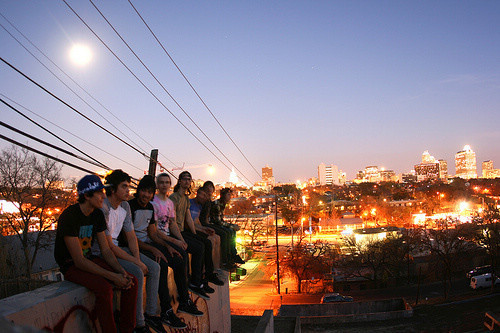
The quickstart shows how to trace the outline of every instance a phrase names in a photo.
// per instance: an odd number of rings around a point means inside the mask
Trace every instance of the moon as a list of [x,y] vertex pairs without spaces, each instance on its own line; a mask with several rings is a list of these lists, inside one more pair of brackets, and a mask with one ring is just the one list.
[[81,44],[74,44],[71,49],[69,54],[71,59],[73,63],[79,66],[84,66],[88,64],[92,59],[92,52],[90,48],[85,45]]

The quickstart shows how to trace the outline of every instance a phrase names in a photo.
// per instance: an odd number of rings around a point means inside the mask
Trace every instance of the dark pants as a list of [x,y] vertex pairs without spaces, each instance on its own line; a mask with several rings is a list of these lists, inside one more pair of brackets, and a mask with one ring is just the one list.
[[187,247],[186,252],[191,254],[191,276],[190,283],[196,286],[200,286],[202,282],[203,266],[204,266],[205,248],[204,244],[196,239],[191,237],[192,233],[185,231],[180,232],[188,246]]
[[[65,280],[67,280],[83,286],[87,288],[94,293],[96,299],[95,304],[95,309],[101,326],[102,332],[117,332],[116,326],[113,313],[113,292],[114,284],[102,276],[78,269],[74,264],[64,274]],[[133,286],[127,290],[121,289],[120,306],[120,316],[119,331],[124,333],[127,332],[133,332],[136,324],[136,308],[138,284],[137,279],[133,276]],[[93,258],[92,261],[103,268],[113,272],[113,270],[102,258]]]
[[206,278],[214,273],[214,267],[212,255],[212,244],[207,235],[200,232],[196,234],[194,234],[189,231],[183,231],[182,234],[183,237],[188,244],[188,253],[189,251],[189,245],[188,238],[191,242],[195,241],[202,244],[204,249],[203,256],[203,260],[205,271],[205,276]]
[[[149,244],[160,250],[167,259],[167,262],[160,260],[160,268],[159,295],[162,314],[171,308],[170,302],[171,300],[168,288],[168,267],[172,268],[179,298],[180,303],[187,303],[189,298],[187,284],[187,273],[188,255],[183,249],[172,243],[166,242],[172,247],[180,253],[182,257],[176,256],[171,256],[166,247],[160,244],[154,243]],[[147,256],[153,259],[155,259],[151,252],[147,251],[143,251]]]
[[229,263],[231,257],[230,253],[231,253],[230,249],[231,239],[231,234],[229,230],[226,230],[226,228],[222,226],[211,224],[210,224],[206,227],[212,228],[215,232],[220,238],[221,242],[221,252],[220,250],[221,256],[221,262],[225,264]]

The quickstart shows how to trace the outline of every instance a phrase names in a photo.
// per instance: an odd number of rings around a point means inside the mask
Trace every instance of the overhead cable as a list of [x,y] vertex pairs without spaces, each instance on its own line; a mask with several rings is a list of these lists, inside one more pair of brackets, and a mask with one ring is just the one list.
[[[33,114],[63,131],[75,137],[91,146],[112,157],[140,171],[144,171],[144,169],[138,167],[105,150],[94,144],[84,139],[62,127],[49,120],[33,111],[18,103],[14,101],[10,98],[1,93],[0,95],[14,104]],[[50,134],[86,156],[94,160],[94,158],[79,149],[57,135],[29,117],[19,110],[15,109],[14,111],[37,126],[41,128]],[[103,167],[106,168],[105,166],[103,163]],[[102,164],[101,162],[97,161],[97,162]]]
[[[78,14],[73,9],[65,0],[63,1],[68,7],[80,20],[96,37],[113,55],[130,73],[167,111],[191,134],[194,138],[220,162],[229,170],[231,170],[227,164],[223,161],[209,148],[176,116],[172,112],[140,79],[137,76],[108,46],[97,34]],[[164,168],[165,169],[168,173],[168,169]]]
[[[47,70],[68,89],[109,124],[134,144],[143,150],[143,149],[123,132],[119,129],[111,122],[92,106],[70,87],[63,81],[50,69],[35,55],[18,39],[0,23],[0,26],[22,47],[34,58]],[[139,137],[145,142],[152,147],[152,145],[147,142],[120,119],[115,115],[100,102],[96,99],[88,92],[82,87],[70,76],[62,69],[56,64],[42,51],[33,43],[15,26],[4,16],[0,12],[0,15],[20,34],[49,61],[57,68],[68,78],[91,98],[96,102],[134,134]],[[171,164],[177,167],[177,165],[172,161],[165,156],[164,156]]]
[[184,114],[204,136],[217,150],[241,175],[251,183],[251,181],[239,170],[237,166],[232,163],[231,161],[208,136],[199,126],[185,110],[158,79],[146,64],[142,60],[130,46],[121,35],[109,21],[103,13],[99,9],[92,0],[89,1],[115,33],[132,53],[142,65],[160,86],[163,90],[174,102]]
[[[79,149],[50,131],[32,120],[17,109],[5,101],[1,98],[0,97],[0,101],[7,106],[19,114],[23,116],[39,127],[71,147],[83,154],[91,160],[87,160],[87,162],[95,165],[101,168],[104,168],[109,170],[111,169],[104,164],[96,160],[96,159],[85,153]],[[34,138],[36,139],[34,140],[40,140],[38,139]]]
[[81,171],[97,175],[97,173],[84,168],[71,163],[58,158],[35,149],[14,140],[4,136],[4,135],[0,134],[0,138],[18,146],[36,153],[48,158],[52,159],[56,161],[72,167]]
[[37,86],[51,96],[75,112],[93,124],[112,136],[134,150],[140,154],[148,160],[149,160],[149,156],[139,150],[135,147],[130,144],[119,137],[82,113],[60,98],[38,83],[29,77],[7,61],[2,57],[0,57],[0,60],[6,64],[17,72],[25,78]]
[[131,0],[127,0],[142,21],[166,54],[182,76],[193,91],[201,102],[217,123],[229,139],[245,159],[257,174],[260,178],[261,175],[238,146],[210,109],[203,99],[199,94],[186,76],[177,64],[161,42],[142,16],[133,4]]

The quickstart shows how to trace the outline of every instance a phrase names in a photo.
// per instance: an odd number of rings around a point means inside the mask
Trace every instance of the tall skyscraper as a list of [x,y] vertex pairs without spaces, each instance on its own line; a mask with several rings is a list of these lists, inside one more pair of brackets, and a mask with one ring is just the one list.
[[262,180],[263,182],[267,182],[271,180],[272,177],[273,179],[273,169],[267,165],[266,166],[262,168]]
[[274,186],[275,184],[275,179],[273,176],[273,169],[267,165],[266,166],[262,168],[262,178],[261,185],[264,186]]
[[415,165],[414,168],[417,179],[417,181],[439,180],[446,181],[447,179],[447,162],[443,160],[438,160],[433,156],[426,150],[422,155],[422,163]]
[[457,152],[455,156],[456,177],[465,178],[463,179],[477,178],[477,174],[476,159],[475,153],[469,145],[465,145],[462,151]]
[[448,177],[447,162],[444,160],[440,159],[438,160],[439,166],[439,178],[443,181],[447,181]]
[[339,185],[339,171],[337,166],[332,164],[330,165],[326,165],[322,162],[318,167],[318,176],[320,185],[333,185],[331,184]]

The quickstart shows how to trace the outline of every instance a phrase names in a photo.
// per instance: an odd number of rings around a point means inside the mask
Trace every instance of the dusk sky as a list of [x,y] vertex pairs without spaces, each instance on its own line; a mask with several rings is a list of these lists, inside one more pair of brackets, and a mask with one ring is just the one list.
[[[493,160],[496,168],[500,168],[500,1],[136,1],[132,2],[211,110],[258,172],[267,164],[273,168],[276,180],[285,182],[316,177],[319,163],[335,164],[353,180],[357,171],[374,164],[399,173],[407,172],[420,162],[423,150],[448,162],[448,173],[455,174],[454,155],[468,143],[476,153],[479,173],[482,160]],[[183,166],[196,178],[228,181],[230,171],[197,141],[127,70],[62,1],[12,1],[0,0],[0,56],[66,102],[148,155],[152,148],[159,148],[160,162],[170,169]],[[39,123],[111,168],[122,168],[138,179],[148,169],[148,161],[140,154],[95,126],[32,84],[0,61],[0,97]],[[168,91],[206,134],[240,171],[237,176],[256,182],[260,177],[230,141],[182,77],[127,1],[95,1],[96,5]],[[90,2],[67,0],[69,4],[116,54],[193,133],[228,166],[233,167],[188,119],[114,33]],[[77,152],[30,123],[5,105],[0,104],[1,121],[63,148]],[[3,135],[93,171],[97,168],[1,127]],[[70,57],[70,50],[77,42],[91,49],[92,58],[86,65],[78,65]],[[15,30],[10,23],[112,113],[107,111],[72,82]],[[16,38],[83,99],[108,120],[102,118],[57,79],[7,33]],[[64,177],[80,177],[84,173],[66,166],[63,170]],[[60,127],[48,122],[21,107],[27,108]],[[215,166],[215,173],[208,175],[208,165]],[[0,150],[11,145],[0,140]]]

